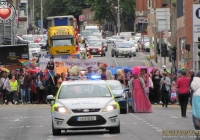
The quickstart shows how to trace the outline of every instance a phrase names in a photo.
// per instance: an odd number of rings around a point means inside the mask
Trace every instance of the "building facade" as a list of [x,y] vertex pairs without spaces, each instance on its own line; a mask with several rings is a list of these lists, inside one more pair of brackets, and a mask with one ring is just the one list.
[[82,15],[83,15],[85,20],[84,21],[80,21],[79,25],[80,23],[79,27],[81,28],[79,29],[80,31],[84,30],[85,26],[93,25],[97,25],[98,23],[98,22],[93,20],[93,19],[95,12],[90,10],[92,9],[90,8],[85,8],[87,9],[82,9]]
[[[193,31],[192,29],[193,25],[192,12],[193,4],[194,4],[200,1],[198,0],[192,0],[194,1],[188,0],[177,0],[177,34],[176,38],[177,42],[177,66],[180,67],[181,67],[187,64],[188,63],[190,63],[187,69],[192,69],[193,67],[192,63],[193,53]],[[191,46],[191,47],[189,52],[185,50],[185,45],[188,44]]]
[[150,10],[156,7],[157,8],[161,8],[162,6],[162,0],[136,0],[136,13],[134,28],[134,32],[144,32],[142,33],[147,34],[148,19],[148,15],[150,12]]

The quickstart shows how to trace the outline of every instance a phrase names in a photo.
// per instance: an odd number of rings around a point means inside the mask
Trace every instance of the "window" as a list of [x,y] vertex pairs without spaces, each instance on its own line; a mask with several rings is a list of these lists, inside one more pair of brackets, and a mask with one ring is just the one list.
[[76,98],[85,98],[102,97],[111,97],[111,94],[108,88],[105,84],[101,84],[95,85],[97,84],[80,84],[76,85],[67,85],[62,87],[59,93],[59,99],[63,99]]
[[149,10],[152,6],[152,0],[148,0],[148,8]]
[[121,83],[119,82],[112,82],[114,81],[110,82],[111,81],[107,82],[107,83],[111,89],[112,90],[122,90],[123,89]]
[[52,40],[52,44],[54,47],[59,46],[72,46],[73,44],[73,40],[71,39],[66,39],[64,40]]

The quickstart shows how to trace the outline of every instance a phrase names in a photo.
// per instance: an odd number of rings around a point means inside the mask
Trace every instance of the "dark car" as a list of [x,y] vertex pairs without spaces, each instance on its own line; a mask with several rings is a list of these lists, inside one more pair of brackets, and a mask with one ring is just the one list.
[[101,55],[102,57],[107,55],[105,53],[105,48],[101,40],[90,40],[86,43],[87,53],[87,54],[96,55]]

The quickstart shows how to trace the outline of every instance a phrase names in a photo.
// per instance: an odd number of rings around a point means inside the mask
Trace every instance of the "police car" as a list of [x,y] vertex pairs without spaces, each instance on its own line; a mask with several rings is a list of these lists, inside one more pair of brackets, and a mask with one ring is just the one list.
[[110,133],[120,133],[120,105],[116,102],[112,93],[105,81],[99,80],[76,80],[74,81],[66,81],[62,83],[55,97],[51,95],[47,96],[47,100],[52,102],[51,103],[52,129],[53,135],[60,135],[62,130],[77,130],[82,129],[80,130],[87,129],[105,129],[110,131]]

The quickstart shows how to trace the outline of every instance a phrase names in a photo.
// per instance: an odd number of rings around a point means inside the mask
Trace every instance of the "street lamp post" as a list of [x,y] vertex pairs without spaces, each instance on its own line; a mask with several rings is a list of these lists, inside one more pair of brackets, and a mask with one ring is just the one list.
[[43,34],[43,0],[39,1],[41,2],[41,34]]
[[118,29],[118,37],[120,34],[120,7],[119,0],[118,1],[118,6],[117,17],[118,21],[117,25]]

